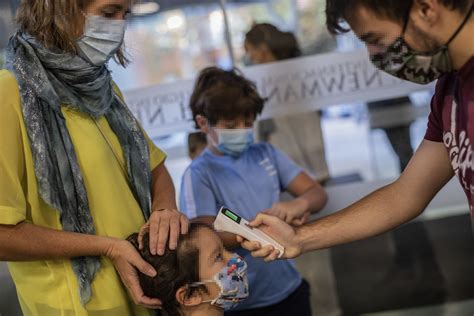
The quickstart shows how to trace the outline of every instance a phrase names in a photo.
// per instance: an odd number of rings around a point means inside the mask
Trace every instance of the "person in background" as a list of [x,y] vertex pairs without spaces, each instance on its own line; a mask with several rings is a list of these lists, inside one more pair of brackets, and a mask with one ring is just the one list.
[[[277,148],[281,150],[291,157],[298,165],[302,167],[319,181],[323,182],[329,178],[325,154],[322,130],[321,129],[321,113],[318,111],[298,114],[290,114],[286,116],[269,119],[259,120],[257,123],[257,132],[258,140],[269,142]],[[263,64],[300,57],[302,54],[295,36],[290,32],[283,32],[273,25],[266,23],[262,23],[253,25],[246,35],[244,44],[246,53],[246,58],[250,64]]]
[[207,146],[207,139],[206,134],[205,134],[201,132],[193,132],[188,135],[188,154],[190,159],[193,160],[196,158],[204,151]]
[[119,89],[113,82],[107,63],[112,57],[125,67],[127,63],[122,46],[131,1],[125,0],[93,0],[71,1],[23,0],[18,11],[18,31],[10,40],[7,50],[7,70],[0,70],[0,260],[9,262],[9,270],[15,283],[23,315],[92,315],[100,316],[153,314],[147,308],[158,309],[161,301],[145,296],[139,284],[137,270],[152,277],[157,273],[125,238],[142,227],[150,231],[150,251],[154,254],[163,254],[169,238],[169,247],[175,250],[179,235],[187,230],[187,218],[177,210],[174,187],[164,163],[166,155],[153,144],[125,104]]
[[226,250],[219,236],[207,225],[192,223],[187,234],[181,236],[176,250],[166,250],[163,256],[152,255],[149,249],[150,238],[147,232],[140,239],[138,232],[126,238],[140,253],[144,260],[154,267],[157,272],[155,278],[142,273],[139,273],[140,284],[146,296],[159,299],[162,303],[162,309],[157,313],[162,316],[224,316],[224,309],[229,306],[236,306],[247,298],[249,294],[247,271],[247,263],[239,256]]
[[[245,218],[252,218],[262,212],[273,214],[293,225],[300,225],[306,221],[311,213],[321,210],[327,202],[327,194],[321,186],[284,154],[268,143],[253,144],[253,127],[255,119],[263,110],[264,100],[259,96],[255,85],[244,77],[236,70],[227,71],[213,67],[202,70],[194,87],[190,105],[196,124],[202,132],[206,134],[208,146],[201,155],[196,158],[184,173],[180,197],[180,206],[189,218],[212,225],[221,206],[225,206],[233,210]],[[249,299],[225,314],[229,316],[262,315],[276,316],[293,314],[304,316],[311,315],[309,296],[309,284],[301,278],[292,261],[280,261],[269,265],[260,260],[256,260],[246,251],[240,248],[235,235],[227,233],[219,233],[227,249],[233,249],[250,263],[248,273],[251,291]],[[295,197],[292,201],[280,202],[280,194],[285,190]]]
[[[405,97],[395,98],[391,99],[371,102],[367,103],[369,115],[369,120],[370,128],[373,129],[379,128],[383,130],[387,136],[388,140],[398,159],[400,172],[404,171],[413,155],[413,149],[411,143],[411,139],[410,126],[413,122],[415,118],[411,114],[411,109],[413,106],[409,97]],[[397,115],[396,119],[393,116],[395,108]]]

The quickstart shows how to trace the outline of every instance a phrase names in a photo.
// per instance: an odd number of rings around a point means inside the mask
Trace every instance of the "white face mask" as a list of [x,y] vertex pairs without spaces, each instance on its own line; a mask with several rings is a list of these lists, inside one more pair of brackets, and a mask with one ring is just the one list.
[[108,62],[115,54],[122,45],[124,38],[126,24],[125,20],[119,20],[109,19],[99,16],[86,16],[84,35],[77,41],[78,55],[95,66],[101,66]]

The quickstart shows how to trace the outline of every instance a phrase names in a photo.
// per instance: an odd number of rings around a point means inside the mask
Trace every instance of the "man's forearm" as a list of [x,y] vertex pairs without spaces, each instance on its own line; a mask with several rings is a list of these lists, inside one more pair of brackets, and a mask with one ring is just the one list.
[[397,184],[392,184],[376,191],[368,196],[345,209],[335,214],[328,216],[302,227],[297,229],[297,238],[301,247],[303,252],[326,248],[366,238],[377,235],[392,229],[412,219],[420,214],[426,206],[427,202],[413,203],[403,203],[404,197],[397,188]]
[[[276,217],[261,214],[250,224],[254,227],[260,227],[278,240],[286,247],[285,258],[293,258],[305,252],[321,249],[366,238],[380,234],[396,227],[412,219],[420,214],[434,197],[454,175],[449,156],[442,142],[436,142],[424,140],[400,177],[393,183],[375,192],[337,213],[297,228],[293,228]],[[243,240],[242,244],[244,248],[252,251],[252,255],[271,261],[276,259],[277,252],[268,248],[262,248],[250,241]]]
[[5,225],[0,225],[0,261],[24,261],[47,260],[66,259],[84,256],[101,256],[106,255],[108,250],[116,240],[112,238],[61,231],[42,227],[27,223],[21,223],[15,226]]
[[172,210],[177,209],[176,200],[176,195],[174,186],[170,175],[163,163],[157,167],[153,170],[152,175],[153,179],[152,184],[152,210],[165,209],[170,209]]

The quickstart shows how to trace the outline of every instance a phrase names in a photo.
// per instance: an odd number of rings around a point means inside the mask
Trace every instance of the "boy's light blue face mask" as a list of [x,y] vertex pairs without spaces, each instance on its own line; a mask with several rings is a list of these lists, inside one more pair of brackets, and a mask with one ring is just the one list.
[[238,157],[247,150],[254,141],[253,130],[252,128],[240,129],[226,129],[214,128],[218,138],[216,143],[211,136],[211,140],[214,142],[214,146],[222,153],[234,157]]
[[110,60],[120,48],[124,40],[126,25],[126,20],[119,20],[109,19],[99,16],[86,16],[85,28],[83,36],[80,37],[76,44],[79,56],[81,57],[95,66],[102,66]]

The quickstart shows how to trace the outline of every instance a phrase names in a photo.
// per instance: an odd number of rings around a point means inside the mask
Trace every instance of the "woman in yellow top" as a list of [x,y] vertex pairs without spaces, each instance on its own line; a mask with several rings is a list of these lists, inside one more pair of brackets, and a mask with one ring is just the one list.
[[147,137],[124,103],[119,91],[114,85],[106,63],[113,55],[123,66],[127,63],[121,49],[125,28],[125,18],[130,9],[130,0],[91,0],[73,1],[23,0],[18,13],[19,31],[11,38],[7,52],[7,69],[0,72],[0,261],[7,261],[16,286],[23,313],[27,315],[147,315],[150,308],[157,308],[161,302],[144,296],[138,282],[137,269],[151,276],[156,273],[124,238],[140,229],[150,231],[150,252],[162,255],[169,239],[169,248],[175,249],[179,233],[186,233],[188,220],[176,210],[174,186],[164,164],[165,156]]

